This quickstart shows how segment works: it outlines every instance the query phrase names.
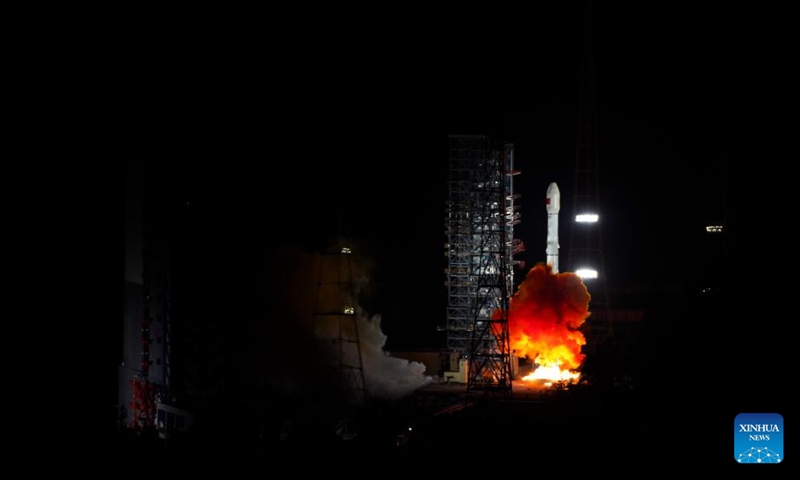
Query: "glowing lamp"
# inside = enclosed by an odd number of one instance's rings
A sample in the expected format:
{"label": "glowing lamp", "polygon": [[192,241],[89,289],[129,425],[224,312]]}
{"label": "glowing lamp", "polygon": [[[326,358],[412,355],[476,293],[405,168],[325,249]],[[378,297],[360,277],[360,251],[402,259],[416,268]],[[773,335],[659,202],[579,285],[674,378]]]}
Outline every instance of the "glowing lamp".
{"label": "glowing lamp", "polygon": [[581,223],[594,223],[598,222],[599,218],[599,215],[595,214],[580,214],[575,216],[575,221]]}
{"label": "glowing lamp", "polygon": [[598,273],[596,270],[590,269],[579,269],[575,272],[579,277],[584,278],[589,278],[589,279],[598,277]]}

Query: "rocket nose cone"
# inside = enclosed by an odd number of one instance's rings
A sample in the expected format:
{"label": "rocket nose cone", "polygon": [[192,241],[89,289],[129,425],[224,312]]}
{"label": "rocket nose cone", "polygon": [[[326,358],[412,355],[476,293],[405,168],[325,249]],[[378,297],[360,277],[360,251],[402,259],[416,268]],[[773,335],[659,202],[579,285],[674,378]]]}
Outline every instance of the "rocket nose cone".
{"label": "rocket nose cone", "polygon": [[552,182],[548,187],[546,195],[546,207],[548,213],[559,213],[560,207],[560,192],[556,183]]}

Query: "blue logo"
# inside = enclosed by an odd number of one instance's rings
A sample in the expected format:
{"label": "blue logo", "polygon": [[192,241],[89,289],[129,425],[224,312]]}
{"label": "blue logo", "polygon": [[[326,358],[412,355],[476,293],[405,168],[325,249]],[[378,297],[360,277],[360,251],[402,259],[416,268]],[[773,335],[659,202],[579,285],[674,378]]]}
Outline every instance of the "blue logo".
{"label": "blue logo", "polygon": [[742,413],[736,416],[734,423],[734,456],[737,463],[746,464],[767,464],[782,463],[784,456],[784,430],[783,417],[776,413]]}

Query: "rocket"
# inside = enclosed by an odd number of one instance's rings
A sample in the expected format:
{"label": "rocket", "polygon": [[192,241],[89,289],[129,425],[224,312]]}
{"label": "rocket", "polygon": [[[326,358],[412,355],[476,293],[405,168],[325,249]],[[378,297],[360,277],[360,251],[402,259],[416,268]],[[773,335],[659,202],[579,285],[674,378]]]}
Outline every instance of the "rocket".
{"label": "rocket", "polygon": [[546,256],[546,263],[552,265],[552,273],[558,273],[558,252],[559,248],[558,233],[558,217],[560,209],[560,192],[556,182],[551,182],[548,187],[546,194],[546,208],[548,216],[547,227]]}

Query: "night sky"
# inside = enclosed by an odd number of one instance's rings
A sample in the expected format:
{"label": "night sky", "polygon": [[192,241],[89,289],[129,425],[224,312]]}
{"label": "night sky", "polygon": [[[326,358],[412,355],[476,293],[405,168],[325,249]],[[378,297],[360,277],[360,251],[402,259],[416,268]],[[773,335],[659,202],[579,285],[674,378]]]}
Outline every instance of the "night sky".
{"label": "night sky", "polygon": [[[415,316],[407,296],[424,296],[423,303],[441,315],[444,201],[447,194],[447,134],[484,134],[515,145],[522,220],[516,231],[529,250],[522,256],[529,266],[543,259],[546,218],[543,202],[548,182],[558,181],[567,212],[574,179],[578,68],[581,56],[581,4],[563,6],[535,7],[522,18],[510,11],[478,20],[477,12],[431,15],[413,29],[378,21],[332,27],[309,20],[293,35],[264,34],[276,41],[248,37],[250,30],[200,33],[188,28],[131,72],[139,82],[137,113],[141,119],[131,143],[139,156],[162,167],[166,178],[174,178],[176,201],[189,201],[209,235],[237,245],[238,255],[280,245],[317,245],[324,234],[342,232],[364,239],[371,255],[380,261],[380,277],[386,287],[385,317]],[[607,6],[595,8],[594,41],[598,102],[598,142],[606,260],[609,265],[609,286],[618,289],[686,284],[697,259],[700,228],[709,220],[724,219],[731,235],[756,233],[760,208],[752,200],[770,166],[784,160],[771,152],[781,140],[778,97],[783,65],[780,47],[767,37],[746,34],[739,25],[751,12],[648,7],[633,11]],[[569,221],[562,217],[562,246],[568,240]],[[751,247],[742,244],[737,254],[747,255]],[[238,261],[247,269],[247,256]]]}
{"label": "night sky", "polygon": [[[188,24],[168,36],[162,46],[148,40],[129,66],[136,121],[130,138],[131,156],[147,162],[170,192],[167,201],[185,216],[195,258],[209,261],[197,274],[234,297],[242,314],[254,313],[265,302],[280,301],[281,279],[292,267],[276,268],[277,256],[288,247],[312,251],[338,232],[357,237],[374,266],[375,296],[369,307],[382,314],[384,329],[393,348],[438,347],[435,327],[444,323],[444,203],[447,193],[447,134],[483,134],[515,145],[522,220],[515,234],[525,242],[528,267],[544,259],[547,184],[558,181],[564,206],[571,198],[577,121],[578,68],[581,56],[581,1],[504,11],[377,11],[332,22],[323,14],[307,17],[296,12],[275,12],[264,25]],[[753,360],[771,364],[764,397],[749,393],[747,405],[769,408],[783,387],[775,386],[786,369],[781,359],[789,340],[778,331],[793,320],[793,310],[774,297],[782,281],[771,279],[789,257],[789,246],[765,225],[791,206],[786,169],[794,157],[786,114],[794,101],[787,74],[792,58],[777,20],[785,13],[727,5],[723,8],[680,7],[668,4],[596,6],[594,18],[601,190],[604,207],[604,239],[611,286],[617,290],[696,287],[696,265],[702,258],[702,225],[723,216],[729,236],[723,269],[731,302],[700,321],[691,334],[675,336],[664,350],[681,357],[705,349],[699,364],[720,371],[734,386],[741,373],[760,386]]]}

